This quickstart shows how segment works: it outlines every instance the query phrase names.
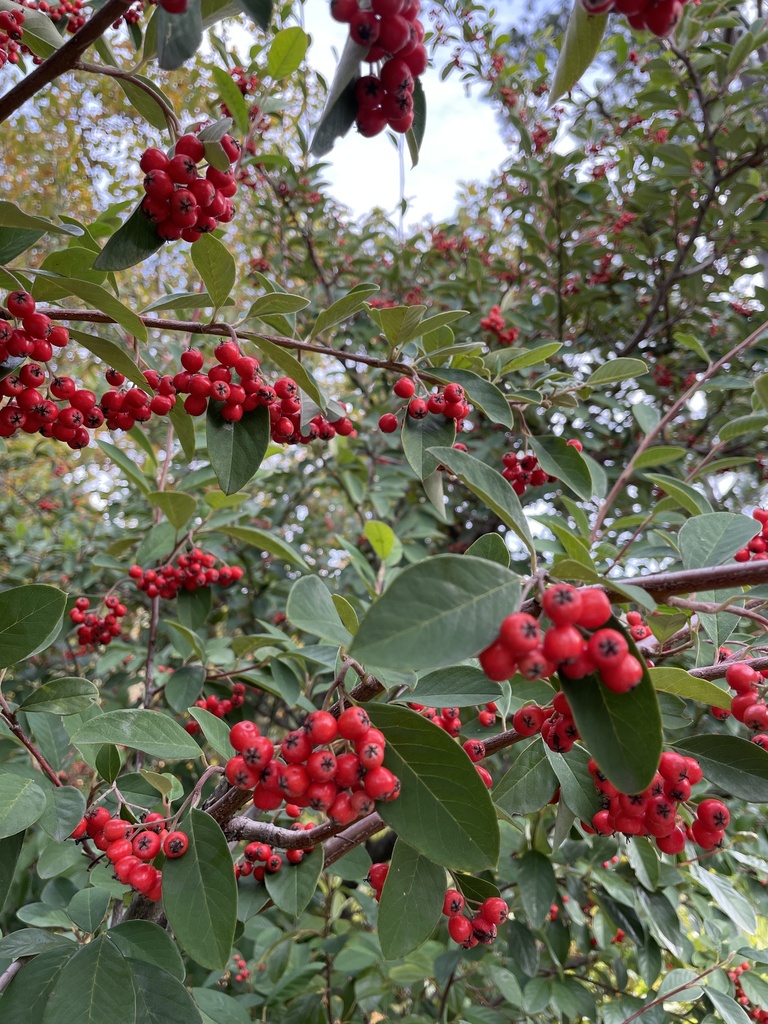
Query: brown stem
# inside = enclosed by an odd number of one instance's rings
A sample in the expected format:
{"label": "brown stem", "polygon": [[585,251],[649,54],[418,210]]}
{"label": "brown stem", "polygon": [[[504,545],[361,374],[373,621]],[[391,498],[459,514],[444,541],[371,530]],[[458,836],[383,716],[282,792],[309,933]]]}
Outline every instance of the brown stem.
{"label": "brown stem", "polygon": [[326,842],[324,849],[324,863],[326,868],[341,858],[352,849],[361,844],[386,827],[385,822],[375,813],[353,824]]}
{"label": "brown stem", "polygon": [[716,362],[710,365],[700,378],[694,382],[670,408],[655,427],[643,438],[625,466],[598,511],[595,523],[590,535],[590,540],[594,541],[599,537],[603,523],[618,496],[622,492],[633,473],[637,459],[667,427],[685,405],[700,389],[703,384],[733,359],[756,343],[768,327],[768,321],[766,321]]}
{"label": "brown stem", "polygon": [[28,100],[53,81],[72,68],[87,49],[119,18],[130,5],[133,0],[107,0],[79,30],[64,44],[33,70],[12,89],[0,98],[0,124]]}
{"label": "brown stem", "polygon": [[629,1024],[643,1015],[653,1007],[664,1002],[670,1001],[672,997],[685,991],[693,987],[702,979],[713,972],[722,968],[731,958],[725,961],[717,964],[706,969],[694,978],[682,985],[674,989],[669,991],[662,996],[648,1003],[639,1010],[632,1014],[623,1021],[623,1024]]}
{"label": "brown stem", "polygon": [[[698,678],[709,680],[724,678],[730,665],[735,663],[729,659],[728,661],[720,662],[713,665],[688,670],[689,674]],[[747,665],[756,671],[760,671],[768,669],[768,657],[760,657],[751,659],[737,659],[742,663]]]}
{"label": "brown stem", "polygon": [[729,604],[720,604],[713,602],[694,601],[672,596],[666,603],[673,607],[677,607],[692,611],[712,614],[727,613],[748,618],[758,623],[764,630],[768,630],[768,619],[752,610]]}
{"label": "brown stem", "polygon": [[237,841],[242,840],[263,842],[286,849],[307,849],[344,831],[349,826],[330,820],[310,830],[302,831],[288,829],[277,826],[269,822],[259,822],[243,816],[237,816],[232,818],[223,825],[223,830],[229,841]]}
{"label": "brown stem", "polygon": [[657,601],[663,601],[667,597],[674,595],[694,593],[701,590],[715,590],[730,587],[734,588],[768,583],[768,561],[755,561],[744,563],[738,563],[710,568],[684,570],[655,574],[637,578],[629,577],[621,581],[627,584],[637,587],[647,592]]}
{"label": "brown stem", "polygon": [[29,752],[54,785],[58,787],[62,786],[62,782],[51,765],[43,755],[35,746],[22,728],[3,695],[0,691],[0,717],[6,724],[10,730]]}

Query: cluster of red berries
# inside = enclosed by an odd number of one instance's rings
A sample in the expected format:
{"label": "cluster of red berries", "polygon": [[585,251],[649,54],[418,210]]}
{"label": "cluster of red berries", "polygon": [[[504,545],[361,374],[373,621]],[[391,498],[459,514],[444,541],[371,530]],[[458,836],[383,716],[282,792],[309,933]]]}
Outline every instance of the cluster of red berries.
{"label": "cluster of red berries", "polygon": [[[223,171],[209,164],[204,176],[199,173],[198,166],[205,156],[205,145],[196,135],[189,133],[179,138],[170,157],[159,148],[149,147],[140,158],[140,167],[145,173],[143,184],[145,195],[141,207],[147,218],[155,224],[158,237],[165,241],[183,240],[192,243],[206,233],[214,230],[218,223],[228,223],[234,218],[235,208],[231,198],[237,191],[237,179],[231,170]],[[224,135],[220,144],[232,164],[237,160],[240,150],[238,143],[229,135]],[[168,10],[168,0],[162,4]]]}
{"label": "cluster of red berries", "polygon": [[448,931],[451,938],[467,950],[479,944],[489,945],[496,939],[498,926],[507,920],[509,909],[507,903],[499,897],[490,897],[481,902],[476,911],[468,916],[464,913],[466,906],[465,897],[458,889],[448,889],[445,895],[443,907],[443,914],[448,917]]}
{"label": "cluster of red berries", "polygon": [[496,305],[491,308],[487,317],[481,318],[480,324],[481,328],[494,334],[499,344],[507,346],[512,345],[519,338],[519,330],[515,327],[507,327],[499,305]]}
{"label": "cluster of red berries", "polygon": [[167,832],[163,816],[154,812],[146,815],[143,824],[135,825],[123,819],[112,817],[108,809],[102,806],[92,806],[69,837],[76,840],[90,839],[113,865],[115,877],[123,884],[127,884],[154,902],[161,900],[161,870],[149,863],[161,854],[170,859],[181,857],[186,853],[189,843],[187,835],[180,831]]}
{"label": "cluster of red berries", "polygon": [[[422,420],[430,414],[441,415],[446,419],[456,420],[456,429],[460,431],[463,426],[463,420],[469,413],[471,408],[466,399],[464,390],[459,384],[447,384],[443,391],[434,392],[425,398],[415,397],[416,387],[414,380],[409,377],[402,377],[395,384],[393,390],[395,396],[401,399],[408,400],[407,415],[415,420]],[[399,423],[397,413],[388,413],[381,416],[378,423],[379,428],[385,433],[393,433],[398,429]]]}
{"label": "cluster of red berries", "polygon": [[692,787],[703,780],[703,772],[697,760],[671,751],[665,751],[661,756],[658,769],[649,787],[640,794],[622,794],[603,774],[594,760],[589,761],[589,770],[598,792],[602,795],[605,806],[593,816],[590,829],[602,835],[616,834],[652,836],[661,851],[668,854],[677,854],[683,851],[686,840],[690,839],[704,850],[712,850],[722,844],[730,817],[728,809],[722,801],[710,798],[702,800],[695,807],[695,816],[691,825],[687,825],[678,815],[678,806],[689,801]]}
{"label": "cluster of red berries", "polygon": [[180,356],[183,370],[171,379],[177,392],[188,394],[183,404],[185,409],[191,416],[202,416],[206,411],[209,401],[219,403],[221,417],[230,422],[238,422],[245,413],[262,406],[269,408],[271,437],[278,444],[308,444],[317,439],[328,441],[338,434],[344,436],[355,436],[354,424],[345,416],[329,421],[319,414],[302,427],[301,400],[298,386],[292,378],[284,377],[271,384],[259,374],[260,365],[257,359],[243,355],[235,341],[225,341],[215,348],[214,353],[219,362],[203,373],[204,356],[199,350],[189,349]]}
{"label": "cluster of red berries", "polygon": [[243,577],[243,569],[238,566],[228,566],[222,563],[217,566],[217,558],[212,554],[195,547],[188,554],[182,553],[178,555],[175,564],[169,563],[156,569],[143,570],[140,565],[131,565],[128,574],[138,588],[143,591],[151,598],[159,597],[169,600],[174,599],[180,590],[191,592],[215,584],[226,587],[238,582]]}
{"label": "cluster of red berries", "polygon": [[559,692],[554,695],[552,705],[542,708],[535,704],[526,704],[515,712],[512,719],[512,727],[520,736],[527,737],[541,733],[542,739],[553,752],[563,754],[569,752],[580,737],[572,713],[569,703],[564,693]]}
{"label": "cluster of red berries", "polygon": [[[765,678],[764,674],[755,670],[745,662],[737,662],[728,666],[725,678],[729,686],[736,694],[731,703],[731,713],[735,719],[748,727],[754,733],[751,741],[768,751],[768,707],[760,690],[761,681]],[[728,718],[730,713],[720,708],[712,708],[713,715],[720,720]]]}
{"label": "cluster of red berries", "polygon": [[[243,851],[243,859],[235,864],[235,870],[236,878],[245,877],[252,875],[257,882],[263,882],[266,873],[275,874],[281,870],[285,861],[290,865],[297,865],[303,861],[304,857],[314,850],[313,846],[301,850],[297,849],[286,850],[283,854],[277,853],[273,847],[265,843],[252,842],[247,845]],[[310,830],[315,827],[312,823],[303,824],[296,822],[290,827],[296,831]]]}
{"label": "cluster of red berries", "polygon": [[247,962],[239,953],[234,953],[233,960],[236,971],[234,978],[234,982],[242,982],[247,980],[250,976],[250,972],[247,966]]}
{"label": "cluster of red berries", "polygon": [[118,620],[126,615],[127,609],[115,595],[110,595],[103,601],[108,611],[103,617],[95,613],[86,611],[91,606],[88,597],[78,597],[75,603],[75,607],[70,610],[69,616],[72,622],[78,625],[77,638],[82,647],[98,644],[109,645],[113,639],[121,635],[121,625]]}
{"label": "cluster of red berries", "polygon": [[548,474],[540,467],[537,456],[531,453],[526,453],[510,451],[505,453],[502,458],[503,467],[502,475],[510,484],[515,493],[519,496],[523,495],[529,486],[536,487],[548,483],[556,482],[557,478]]}
{"label": "cluster of red berries", "polygon": [[440,708],[430,707],[417,703],[409,703],[408,707],[415,711],[425,718],[445,731],[454,738],[458,737],[462,726],[460,715],[460,709],[456,707]]}
{"label": "cluster of red berries", "polygon": [[123,388],[126,380],[123,374],[113,368],[109,368],[105,374],[105,378],[110,387],[103,395],[98,404],[108,429],[128,431],[137,423],[144,423],[150,421],[152,415],[167,416],[176,404],[175,389],[171,375],[161,375],[154,370],[149,369],[142,372],[147,383],[147,390],[134,385]]}
{"label": "cluster of red berries", "polygon": [[[205,710],[221,719],[243,706],[245,698],[245,686],[241,683],[235,683],[232,688],[231,697],[222,699],[213,694],[207,697],[195,701],[195,706]],[[201,729],[198,723],[194,720],[190,720],[184,726],[189,735],[196,735],[200,733]]]}
{"label": "cluster of red berries", "polygon": [[[553,624],[543,634],[538,622],[533,616],[523,612],[513,613],[502,622],[497,639],[479,654],[480,663],[490,680],[501,681],[508,679],[517,672],[530,681],[553,675],[557,669],[569,679],[581,679],[597,671],[605,686],[617,693],[623,693],[637,686],[643,677],[643,666],[628,650],[628,645],[623,633],[611,628],[601,628],[611,615],[610,603],[604,591],[597,588],[577,589],[567,584],[557,584],[547,589],[542,600],[542,610]],[[587,638],[581,631],[595,631]]]}
{"label": "cluster of red berries", "polygon": [[3,9],[0,13],[0,68],[7,62],[17,64],[19,60],[19,52],[21,48],[21,42],[23,35],[23,24],[25,20],[25,14],[19,10],[7,11]]}
{"label": "cluster of red berries", "polygon": [[671,34],[682,17],[684,0],[581,0],[582,5],[589,14],[601,14],[613,11],[626,16],[631,28],[642,31],[649,31],[658,37],[665,37]]}
{"label": "cluster of red berries", "polygon": [[368,49],[366,60],[371,66],[383,61],[379,75],[370,74],[359,79],[355,88],[358,132],[366,137],[376,136],[388,125],[395,132],[406,133],[413,123],[413,100],[414,80],[424,73],[428,64],[427,52],[422,41],[426,32],[419,18],[421,0],[372,0],[370,9],[361,9],[357,0],[331,0],[331,15],[336,21],[348,24],[350,38],[358,45]]}
{"label": "cluster of red berries", "polygon": [[[384,766],[385,738],[379,730],[374,729],[364,708],[355,706],[346,709],[337,719],[327,711],[315,711],[309,714],[300,728],[289,732],[283,739],[277,751],[271,740],[260,734],[257,725],[248,721],[240,721],[229,732],[230,743],[238,753],[228,761],[225,771],[230,784],[242,790],[253,790],[253,805],[261,811],[274,811],[285,802],[293,809],[306,807],[326,814],[329,819],[346,825],[358,817],[373,812],[376,800],[388,802],[397,798],[400,791],[400,780]],[[330,747],[337,740],[347,740],[354,750],[335,751]]]}
{"label": "cluster of red berries", "polygon": [[738,550],[734,556],[734,560],[738,562],[746,562],[752,560],[763,560],[768,559],[768,510],[758,508],[752,511],[752,518],[761,523],[762,529],[760,533],[749,541],[745,547]]}
{"label": "cluster of red berries", "polygon": [[749,998],[744,991],[740,981],[741,975],[750,970],[750,966],[749,962],[745,961],[738,966],[728,971],[728,977],[734,983],[736,1001],[743,1007],[751,1020],[758,1022],[758,1024],[768,1024],[768,1011],[752,1004]]}
{"label": "cluster of red berries", "polygon": [[641,641],[653,635],[651,630],[645,622],[641,614],[635,611],[630,611],[626,617],[630,635],[636,643]]}

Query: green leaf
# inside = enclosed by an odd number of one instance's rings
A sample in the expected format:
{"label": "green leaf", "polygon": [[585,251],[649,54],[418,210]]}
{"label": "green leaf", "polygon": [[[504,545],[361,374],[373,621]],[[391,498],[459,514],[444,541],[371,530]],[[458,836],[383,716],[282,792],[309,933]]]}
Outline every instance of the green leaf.
{"label": "green leaf", "polygon": [[393,530],[386,523],[376,520],[370,520],[365,523],[363,532],[370,544],[374,552],[381,561],[385,561],[391,554],[397,539]]}
{"label": "green leaf", "polygon": [[149,492],[150,488],[147,480],[133,461],[120,449],[110,443],[100,439],[97,442],[99,447],[125,474],[128,480],[134,483],[142,492],[146,496]]}
{"label": "green leaf", "polygon": [[[430,368],[430,374],[444,383],[455,383],[461,385],[471,403],[478,408],[493,422],[501,424],[511,429],[514,425],[511,410],[506,397],[500,388],[474,373],[467,371],[452,368],[448,370]],[[433,318],[429,318],[422,322],[428,324]]]}
{"label": "green leaf", "polygon": [[430,451],[449,471],[455,475],[482,501],[521,539],[535,560],[535,548],[527,520],[517,496],[510,485],[499,472],[469,454],[453,448],[434,448]]}
{"label": "green leaf", "polygon": [[24,928],[9,933],[0,940],[0,958],[14,960],[24,956],[35,955],[56,948],[61,947],[73,953],[77,947],[71,940],[44,930],[35,928]]}
{"label": "green leaf", "polygon": [[753,935],[757,932],[758,922],[754,909],[748,900],[739,893],[735,889],[725,878],[711,871],[704,869],[701,865],[693,864],[690,868],[690,873],[697,883],[707,890],[715,903],[736,926],[749,935]]}
{"label": "green leaf", "polygon": [[222,67],[212,66],[210,70],[216,85],[220,98],[226,106],[240,135],[245,136],[249,129],[248,108],[242,92],[233,79]]}
{"label": "green leaf", "polygon": [[528,441],[538,459],[541,468],[548,474],[555,476],[581,498],[588,501],[594,497],[591,474],[582,456],[575,447],[569,445],[564,437],[550,436],[530,437]]}
{"label": "green leaf", "polygon": [[520,859],[517,865],[517,879],[520,897],[530,924],[533,928],[539,928],[548,914],[551,906],[557,898],[557,888],[553,868],[548,858],[538,851],[529,850]]}
{"label": "green leaf", "polygon": [[682,754],[693,756],[700,762],[705,778],[712,784],[721,788],[736,798],[756,803],[768,803],[768,752],[747,740],[739,737],[722,735],[699,735],[677,741],[675,746]]}
{"label": "green leaf", "polygon": [[271,898],[277,907],[293,917],[298,917],[306,908],[315,892],[323,866],[323,856],[319,850],[310,855],[305,855],[304,859],[297,865],[284,864],[279,872],[265,875],[265,884]]}
{"label": "green leaf", "polygon": [[[150,125],[161,131],[166,131],[168,126],[165,109],[174,107],[168,98],[151,79],[139,74],[134,74],[131,79],[117,78],[117,82],[123,90],[131,104]],[[141,81],[142,85],[136,83]]]}
{"label": "green leaf", "polygon": [[589,752],[578,744],[565,757],[546,748],[548,758],[561,787],[561,799],[581,820],[590,823],[593,816],[601,807],[601,799],[588,772]]}
{"label": "green leaf", "polygon": [[311,571],[303,557],[297,549],[274,533],[253,527],[244,527],[237,526],[222,528],[219,532],[248,544],[256,548],[267,552],[307,572]]}
{"label": "green leaf", "polygon": [[[360,66],[357,60],[351,73],[354,77],[350,77],[344,85],[338,89],[335,95],[330,94],[322,117],[315,131],[310,149],[312,155],[320,157],[326,155],[333,148],[336,138],[345,136],[355,122],[357,111],[357,103],[355,95],[355,81]],[[346,44],[356,45],[349,37]],[[357,48],[362,51],[362,47]]]}
{"label": "green leaf", "polygon": [[419,327],[427,307],[423,305],[400,305],[370,311],[370,315],[380,327],[393,349],[403,346],[410,339],[419,335]]}
{"label": "green leaf", "polygon": [[45,808],[46,798],[44,791],[32,780],[15,774],[4,773],[0,775],[0,840],[13,835],[24,830],[39,819]]}
{"label": "green leaf", "polygon": [[768,373],[763,373],[754,380],[753,384],[756,395],[762,407],[768,411]]}
{"label": "green leaf", "polygon": [[27,713],[42,712],[65,716],[79,713],[99,702],[99,690],[95,684],[86,679],[69,677],[49,681],[36,688],[22,703],[18,710]]}
{"label": "green leaf", "polygon": [[197,499],[191,495],[181,491],[151,491],[147,496],[152,503],[161,509],[174,527],[181,529],[195,513],[197,506]]}
{"label": "green leaf", "polygon": [[132,973],[133,989],[136,1001],[136,1024],[203,1024],[201,1015],[190,994],[179,980],[145,959],[129,961]]}
{"label": "green leaf", "polygon": [[[55,289],[59,294],[59,298],[74,295],[81,299],[89,306],[105,314],[121,326],[130,334],[142,341],[147,341],[147,329],[138,315],[113,296],[110,292],[95,283],[76,278],[69,278],[38,270],[38,276],[44,276],[48,289]],[[93,265],[98,269],[111,269],[104,267],[97,268],[98,260]]]}
{"label": "green leaf", "polygon": [[159,66],[164,70],[175,70],[179,68],[196,53],[202,41],[203,24],[200,0],[189,0],[187,7],[181,14],[171,14],[161,7],[156,10],[157,26],[157,58]]}
{"label": "green leaf", "polygon": [[168,414],[177,438],[188,461],[192,461],[195,455],[196,443],[194,420],[185,410],[182,403],[177,402]]}
{"label": "green leaf", "polygon": [[596,585],[603,586],[621,595],[627,599],[651,611],[655,610],[656,604],[647,592],[628,583],[610,578],[604,578],[590,566],[573,559],[557,559],[557,574],[560,579],[569,580],[577,580]]}
{"label": "green leaf", "polygon": [[646,839],[641,837],[637,837],[631,844],[627,844],[627,858],[640,884],[650,892],[655,891],[658,887],[660,872],[660,863],[657,848]]}
{"label": "green leaf", "polygon": [[638,377],[648,373],[648,366],[643,360],[631,358],[619,358],[606,361],[595,370],[585,382],[585,386],[596,387],[609,383],[620,382],[632,378]]}
{"label": "green leaf", "polygon": [[319,315],[310,335],[310,340],[319,334],[338,323],[345,321],[364,307],[366,299],[379,290],[379,286],[372,284],[359,284],[344,296],[336,301],[326,310]]}
{"label": "green leaf", "polygon": [[712,513],[713,510],[708,500],[694,487],[675,478],[664,475],[646,473],[645,478],[659,487],[683,508],[694,516],[706,513]]}
{"label": "green leaf", "polygon": [[451,446],[454,442],[456,434],[455,421],[439,416],[428,416],[420,420],[405,414],[402,425],[401,440],[404,454],[409,464],[418,478],[423,481],[437,470],[440,463],[429,451],[434,446]]}
{"label": "green leaf", "polygon": [[146,961],[183,982],[186,977],[186,970],[177,946],[165,930],[155,923],[139,920],[132,920],[120,923],[109,930],[109,936],[124,955],[132,959]]}
{"label": "green leaf", "polygon": [[61,842],[69,837],[79,823],[85,813],[86,807],[85,797],[80,790],[72,786],[60,786],[48,790],[46,794],[46,806],[40,818],[40,824],[44,831],[56,842]]}
{"label": "green leaf", "polygon": [[306,576],[296,581],[291,589],[286,606],[286,615],[288,620],[299,629],[347,647],[353,637],[342,623],[329,591],[321,579],[316,576]]}
{"label": "green leaf", "polygon": [[718,566],[731,559],[734,554],[760,532],[762,525],[749,516],[724,512],[717,512],[695,516],[684,523],[678,532],[678,545],[682,561],[685,569],[691,569]]}
{"label": "green leaf", "polygon": [[114,271],[130,268],[142,262],[155,253],[164,243],[158,236],[154,225],[143,212],[140,204],[125,222],[109,239],[94,263],[94,268],[107,271]]}
{"label": "green leaf", "polygon": [[731,707],[731,697],[728,692],[711,682],[691,675],[683,669],[671,667],[657,667],[648,670],[651,680],[656,689],[711,706],[721,708],[729,711]]}
{"label": "green leaf", "polygon": [[[623,793],[637,793],[648,787],[656,771],[662,750],[662,731],[661,716],[655,691],[643,659],[638,657],[644,667],[643,678],[638,686],[626,693],[615,693],[608,689],[596,675],[574,681],[561,677],[561,685],[569,701],[577,727],[584,743],[606,776]],[[634,643],[628,638],[630,652],[638,656]],[[609,620],[608,626],[621,629],[616,620]]]}
{"label": "green leaf", "polygon": [[65,911],[77,928],[86,933],[92,933],[96,931],[104,918],[111,900],[111,894],[105,889],[93,887],[88,887],[74,894]]}
{"label": "green leaf", "polygon": [[3,995],[1,1001],[3,1020],[9,1024],[42,1024],[48,1001],[54,989],[58,987],[63,970],[77,949],[76,944],[69,942],[65,945],[60,943],[56,948],[45,950],[24,965],[13,978]]}
{"label": "green leaf", "polygon": [[298,384],[301,390],[311,397],[324,410],[327,404],[327,398],[319,387],[315,379],[295,357],[287,350],[263,337],[258,337],[255,342],[264,356],[265,355]]}
{"label": "green leaf", "polygon": [[66,604],[66,596],[61,590],[47,585],[32,584],[27,586],[13,588],[0,592],[0,668],[6,668],[46,648],[58,635],[61,620]]}
{"label": "green leaf", "polygon": [[494,803],[508,815],[521,815],[537,811],[548,804],[556,791],[558,783],[557,778],[549,762],[546,745],[538,738],[529,743],[520,745],[513,753],[509,763],[509,769],[496,784],[492,792]]}
{"label": "green leaf", "polygon": [[343,625],[352,635],[356,634],[358,628],[359,622],[356,611],[350,603],[344,598],[337,594],[333,594],[332,600]]}
{"label": "green leaf", "polygon": [[[19,832],[0,840],[0,914],[2,912],[10,890],[13,884],[16,870],[24,839],[24,832]],[[8,939],[0,939],[0,959],[13,958],[24,954],[8,952]]]}
{"label": "green leaf", "polygon": [[105,712],[82,724],[71,738],[75,746],[111,743],[140,750],[152,756],[168,759],[194,759],[200,756],[200,748],[178,723],[164,713],[137,708]]}
{"label": "green leaf", "polygon": [[0,227],[0,266],[6,266],[19,255],[29,249],[46,233],[39,230],[25,230],[12,228]]}
{"label": "green leaf", "polygon": [[579,1],[575,0],[566,29],[559,57],[550,88],[548,98],[550,107],[577,84],[582,75],[589,67],[598,51],[608,23],[608,16],[604,14],[593,16],[588,14]]}
{"label": "green leaf", "polygon": [[129,964],[107,936],[100,936],[80,948],[68,961],[61,972],[47,1005],[45,1016],[45,1024],[103,1024],[108,1021],[112,1024],[135,1024],[135,1001]]}
{"label": "green leaf", "polygon": [[309,38],[302,28],[298,26],[293,26],[279,30],[270,43],[267,61],[267,69],[270,76],[277,80],[294,74],[302,64],[309,44]]}
{"label": "green leaf", "polygon": [[366,708],[375,726],[385,734],[387,742],[384,764],[401,780],[401,794],[393,801],[376,805],[380,815],[408,845],[436,863],[452,869],[473,872],[495,867],[499,853],[499,831],[495,811],[488,791],[463,750],[442,730],[412,711],[392,705],[367,704]]}
{"label": "green leaf", "polygon": [[241,420],[234,422],[224,421],[218,403],[209,402],[206,423],[208,454],[222,491],[229,495],[241,490],[252,478],[261,464],[268,448],[270,439],[270,422],[267,407],[262,407],[244,413]]}
{"label": "green leaf", "polygon": [[729,996],[708,985],[705,989],[705,994],[716,1012],[725,1024],[750,1024],[750,1018],[737,1002]]}
{"label": "green leaf", "polygon": [[763,430],[768,424],[768,414],[762,413],[757,413],[729,419],[718,431],[718,434],[721,441],[725,441],[751,433]]}
{"label": "green leaf", "polygon": [[764,1010],[768,1009],[768,983],[759,975],[754,972],[745,972],[739,979],[742,988],[749,1001]]}
{"label": "green leaf", "polygon": [[238,5],[248,16],[252,18],[259,27],[265,31],[269,29],[272,16],[272,11],[273,7],[272,0],[237,0]]}
{"label": "green leaf", "polygon": [[261,296],[253,302],[247,315],[246,319],[259,318],[266,315],[283,314],[291,314],[304,309],[310,304],[310,300],[298,295],[281,292],[274,292]]}
{"label": "green leaf", "polygon": [[115,781],[119,774],[122,767],[122,760],[119,750],[112,744],[104,744],[100,748],[94,761],[96,769],[101,778],[110,784]]}
{"label": "green leaf", "polygon": [[143,373],[130,357],[124,349],[111,341],[74,329],[70,325],[69,330],[70,337],[76,341],[109,367],[116,369],[137,386],[149,393],[149,387]]}
{"label": "green leaf", "polygon": [[211,233],[206,233],[193,243],[190,251],[193,264],[200,275],[207,290],[217,307],[221,306],[230,295],[236,279],[236,267],[234,258],[228,248]]}
{"label": "green leaf", "polygon": [[41,12],[26,7],[8,0],[0,0],[0,10],[21,12],[25,18],[23,28],[23,45],[29,48],[35,56],[46,59],[64,44],[64,39],[58,31],[51,19]]}
{"label": "green leaf", "polygon": [[406,140],[411,158],[412,168],[418,165],[419,154],[426,128],[426,96],[420,78],[416,77],[414,81],[413,100],[413,121],[411,127],[406,134]]}
{"label": "green leaf", "polygon": [[171,620],[162,620],[165,626],[169,629],[172,641],[176,649],[183,658],[189,658],[194,654],[199,661],[205,661],[205,651],[202,639],[195,631],[177,621]]}
{"label": "green leaf", "polygon": [[466,554],[474,557],[478,557],[495,562],[506,567],[510,566],[510,553],[502,537],[496,533],[489,533],[481,536],[467,548]]}
{"label": "green leaf", "polygon": [[421,678],[412,692],[403,698],[430,706],[443,707],[468,707],[482,704],[500,699],[501,691],[499,684],[490,681],[482,670],[468,666],[454,666],[427,674]]}
{"label": "green leaf", "polygon": [[[224,992],[209,988],[193,988],[192,994],[199,1008],[205,1015],[205,1024],[250,1024],[252,1018],[247,1008],[233,997]],[[258,886],[261,892],[265,891],[263,886]]]}
{"label": "green leaf", "polygon": [[183,712],[200,697],[205,680],[205,669],[198,665],[186,665],[176,670],[167,680],[164,690],[165,698],[169,706],[178,713]]}
{"label": "green leaf", "polygon": [[644,451],[635,461],[635,469],[639,470],[652,467],[665,465],[685,457],[687,453],[687,449],[665,445],[653,446]]}
{"label": "green leaf", "polygon": [[404,569],[372,605],[361,621],[359,629],[349,652],[360,661],[384,668],[422,670],[451,666],[468,657],[474,656],[494,640],[498,632],[498,625],[517,605],[520,594],[519,578],[509,570],[483,559],[454,555],[440,555]]}
{"label": "green leaf", "polygon": [[206,813],[193,809],[180,826],[189,838],[189,847],[184,856],[166,860],[163,870],[163,902],[169,923],[178,942],[188,955],[200,965],[209,969],[222,969],[226,967],[231,953],[237,919],[237,890],[231,855],[225,836],[217,823]]}
{"label": "green leaf", "polygon": [[229,726],[210,712],[202,708],[192,706],[188,708],[189,713],[199,724],[207,741],[214,750],[227,760],[234,756],[235,752],[229,741]]}
{"label": "green leaf", "polygon": [[515,355],[519,350],[514,349],[507,353],[501,354],[493,353],[495,359],[501,359],[502,370],[504,374],[546,362],[562,348],[562,343],[553,342],[533,347]]}
{"label": "green leaf", "polygon": [[[58,225],[47,219],[26,214],[15,204],[3,199],[0,203],[0,227],[42,232],[43,233],[58,233],[77,236],[83,234],[83,228],[73,225]],[[13,6],[23,12],[26,18],[31,9],[14,4]],[[41,14],[40,17],[53,26],[49,19]],[[10,0],[3,0],[4,3],[10,4]]]}
{"label": "green leaf", "polygon": [[384,960],[394,960],[407,955],[428,939],[440,921],[446,889],[446,870],[422,855],[398,838],[395,845],[389,870],[382,891],[377,922],[377,930]]}

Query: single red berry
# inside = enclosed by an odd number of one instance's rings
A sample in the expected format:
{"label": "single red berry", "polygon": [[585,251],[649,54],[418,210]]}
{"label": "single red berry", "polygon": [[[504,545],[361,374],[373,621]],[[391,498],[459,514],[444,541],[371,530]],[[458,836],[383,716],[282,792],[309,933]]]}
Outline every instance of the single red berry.
{"label": "single red berry", "polygon": [[163,851],[168,858],[173,859],[180,857],[187,851],[189,843],[188,837],[183,831],[173,831],[166,836],[163,842]]}
{"label": "single red berry", "polygon": [[448,889],[445,895],[443,906],[443,915],[451,917],[461,914],[465,905],[465,900],[463,894],[459,891],[455,889]]}
{"label": "single red berry", "polygon": [[457,943],[462,944],[469,939],[473,931],[472,924],[468,918],[461,915],[450,916],[448,924],[448,931],[452,940]]}

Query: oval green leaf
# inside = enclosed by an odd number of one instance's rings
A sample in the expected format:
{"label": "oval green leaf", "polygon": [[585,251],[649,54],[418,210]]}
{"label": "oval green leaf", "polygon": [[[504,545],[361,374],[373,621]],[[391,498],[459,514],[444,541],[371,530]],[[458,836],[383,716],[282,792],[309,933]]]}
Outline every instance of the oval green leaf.
{"label": "oval green leaf", "polygon": [[62,591],[50,586],[34,584],[10,589],[0,593],[0,668],[8,667],[44,649],[58,634],[60,623],[66,604],[66,595]]}
{"label": "oval green leaf", "polygon": [[91,719],[79,727],[71,738],[75,746],[95,744],[114,744],[140,750],[152,756],[170,759],[193,759],[200,756],[200,748],[178,723],[163,713],[138,708],[106,712]]}

